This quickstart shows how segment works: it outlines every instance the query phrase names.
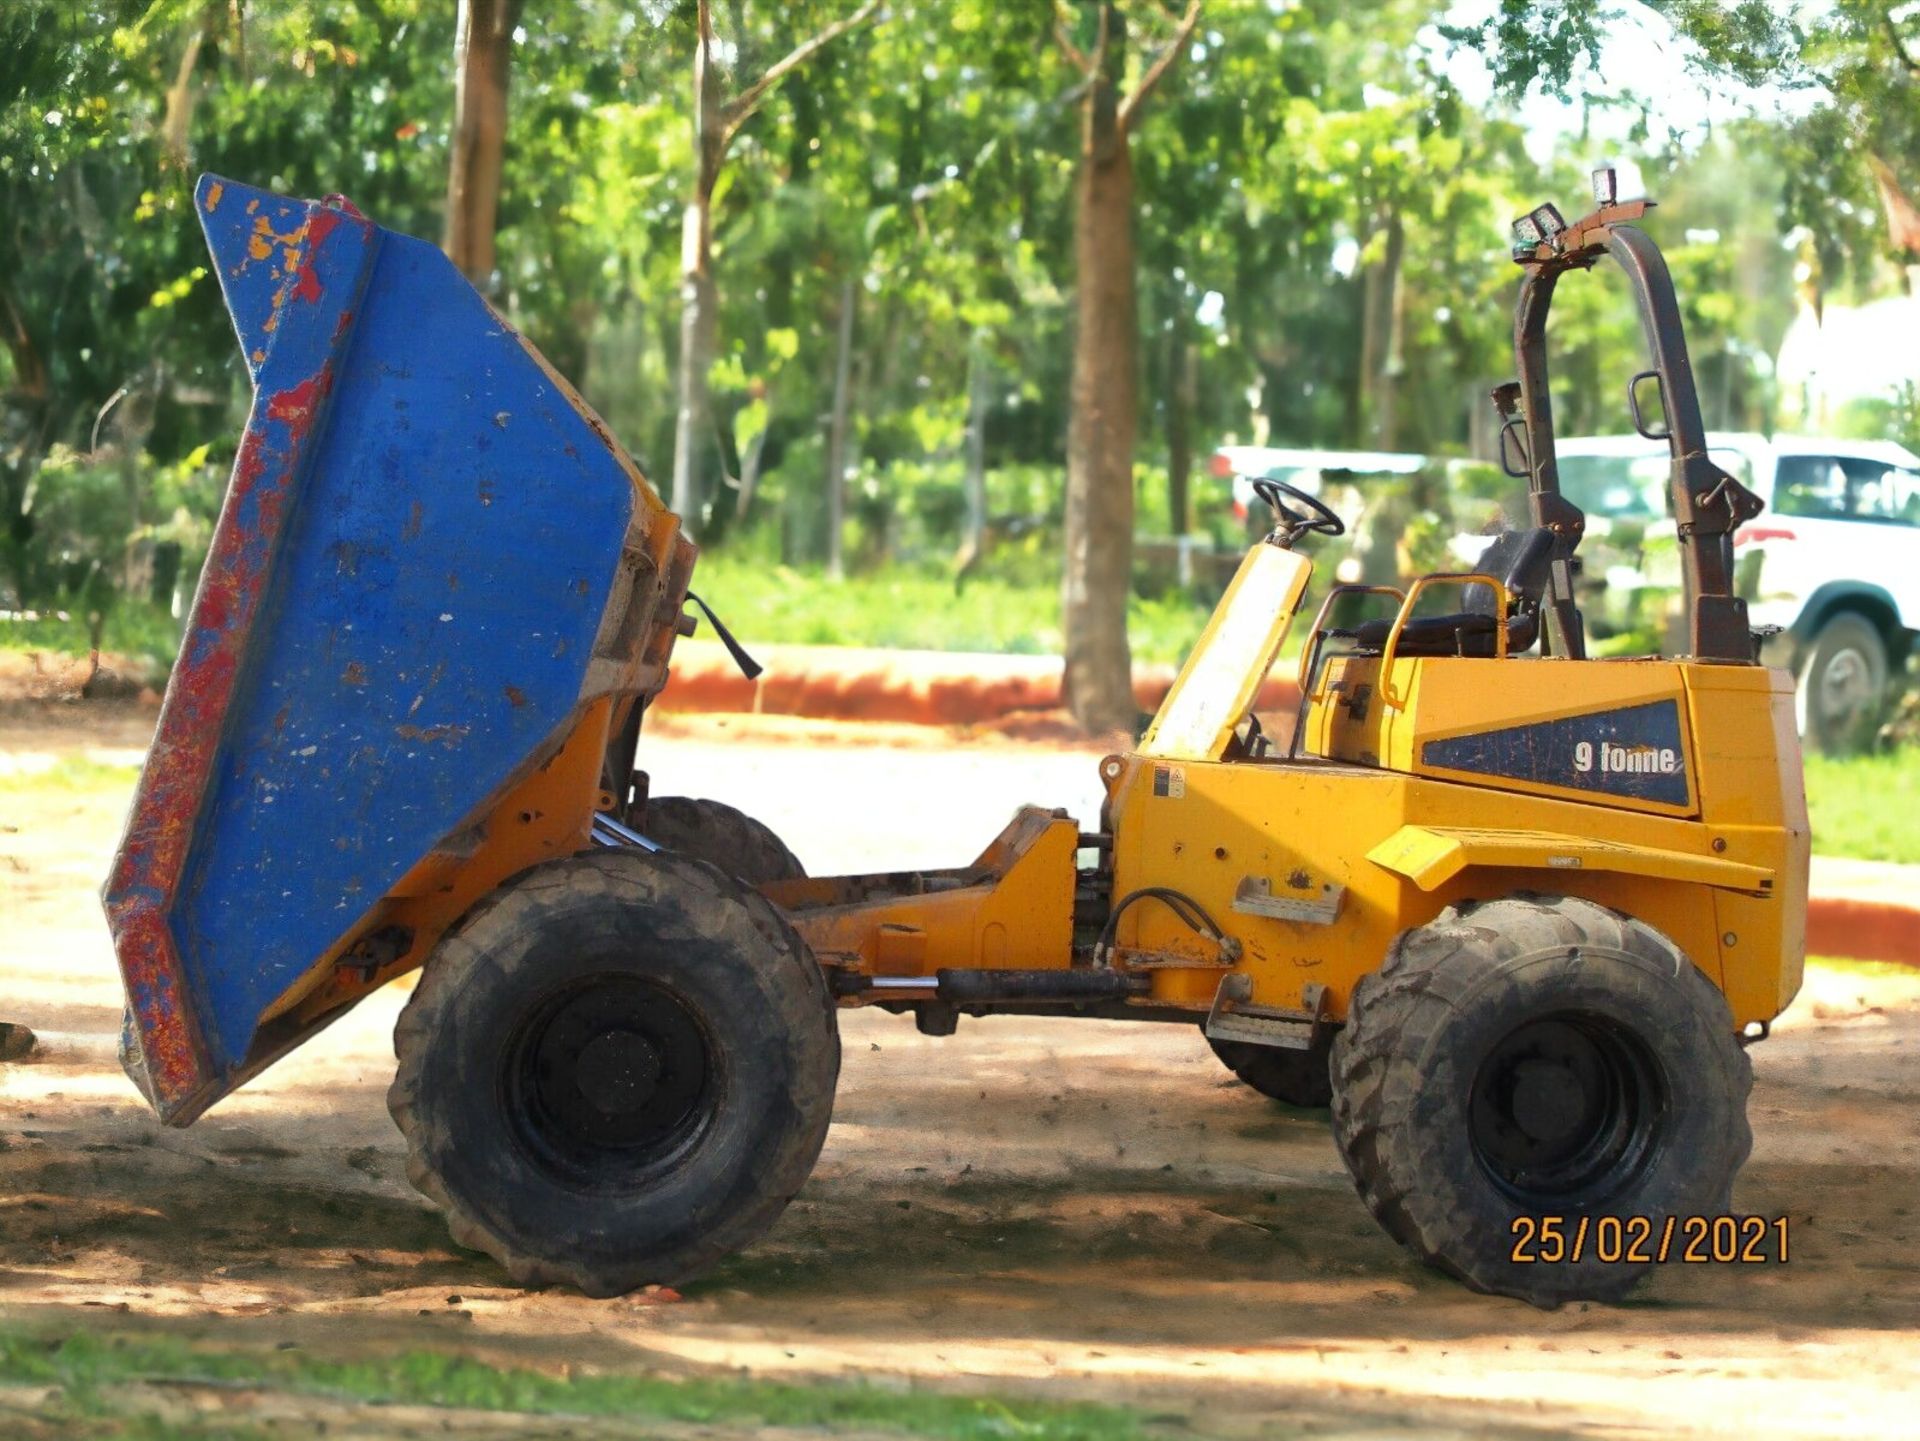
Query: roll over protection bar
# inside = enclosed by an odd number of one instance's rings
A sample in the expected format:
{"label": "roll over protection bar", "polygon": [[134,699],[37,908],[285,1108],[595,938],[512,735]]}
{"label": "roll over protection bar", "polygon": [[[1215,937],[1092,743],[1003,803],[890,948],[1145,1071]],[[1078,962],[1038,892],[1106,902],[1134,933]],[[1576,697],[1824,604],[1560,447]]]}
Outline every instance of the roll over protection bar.
{"label": "roll over protection bar", "polygon": [[[1752,663],[1756,653],[1745,601],[1733,592],[1733,534],[1764,507],[1759,498],[1711,460],[1673,281],[1660,249],[1649,235],[1630,224],[1653,206],[1650,200],[1618,201],[1614,171],[1603,169],[1594,173],[1595,211],[1569,225],[1552,205],[1543,205],[1514,223],[1514,260],[1526,269],[1516,302],[1514,344],[1518,380],[1498,387],[1492,397],[1502,421],[1500,455],[1509,472],[1528,479],[1531,523],[1554,531],[1556,544],[1548,596],[1542,608],[1546,625],[1545,650],[1574,659],[1584,655],[1583,631],[1572,588],[1572,558],[1584,531],[1585,514],[1559,491],[1545,333],[1553,294],[1562,273],[1591,268],[1605,255],[1617,261],[1632,289],[1653,366],[1630,380],[1627,395],[1637,432],[1650,440],[1666,440],[1671,455],[1670,488],[1682,555],[1690,654],[1696,659]],[[1666,429],[1650,430],[1640,413],[1639,388],[1648,378],[1658,383]],[[1520,446],[1522,470],[1507,458],[1514,441]]]}

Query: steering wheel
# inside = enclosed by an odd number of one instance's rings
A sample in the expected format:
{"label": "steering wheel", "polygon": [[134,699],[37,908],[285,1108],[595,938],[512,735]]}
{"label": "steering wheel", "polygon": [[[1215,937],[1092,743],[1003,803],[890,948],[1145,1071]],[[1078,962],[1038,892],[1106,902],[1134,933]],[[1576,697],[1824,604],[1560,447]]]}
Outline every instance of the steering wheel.
{"label": "steering wheel", "polygon": [[[1252,480],[1252,487],[1257,496],[1274,510],[1287,531],[1289,539],[1302,534],[1317,533],[1333,538],[1346,534],[1345,523],[1322,500],[1284,481],[1263,477]],[[1298,502],[1307,512],[1303,515],[1288,503],[1288,499]]]}

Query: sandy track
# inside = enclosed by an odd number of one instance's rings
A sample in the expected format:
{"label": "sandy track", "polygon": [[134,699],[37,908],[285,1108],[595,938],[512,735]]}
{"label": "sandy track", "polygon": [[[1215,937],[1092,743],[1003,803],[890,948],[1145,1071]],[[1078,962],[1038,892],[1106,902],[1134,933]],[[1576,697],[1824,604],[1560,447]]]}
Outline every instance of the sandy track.
{"label": "sandy track", "polygon": [[[769,1239],[675,1300],[516,1293],[487,1260],[457,1252],[401,1174],[401,1148],[383,1107],[399,993],[382,994],[184,1133],[158,1128],[113,1065],[119,990],[93,894],[117,833],[123,794],[86,789],[0,793],[0,1014],[35,1026],[45,1046],[34,1064],[0,1069],[0,1322],[136,1329],[267,1345],[288,1341],[337,1354],[433,1345],[538,1367],[747,1368],[756,1374],[913,1378],[925,1384],[1140,1402],[1198,1432],[1255,1435],[1282,1421],[1317,1432],[1784,1436],[1920,1434],[1911,1398],[1920,1391],[1920,1125],[1920,974],[1818,971],[1788,1019],[1756,1054],[1755,1151],[1736,1198],[1740,1208],[1790,1216],[1793,1262],[1784,1268],[1668,1267],[1624,1307],[1573,1306],[1551,1314],[1471,1294],[1415,1266],[1371,1224],[1353,1195],[1319,1116],[1278,1108],[1231,1082],[1189,1028],[1007,1019],[964,1023],[957,1038],[922,1039],[904,1018],[850,1015],[836,1122],[816,1177]],[[870,745],[864,732],[813,734],[806,750],[709,722],[651,742],[659,793],[693,787],[753,809],[781,828],[814,870],[965,860],[1024,799],[1088,809],[1094,755],[1014,746]],[[0,717],[0,752],[139,745],[138,716],[68,712]]]}

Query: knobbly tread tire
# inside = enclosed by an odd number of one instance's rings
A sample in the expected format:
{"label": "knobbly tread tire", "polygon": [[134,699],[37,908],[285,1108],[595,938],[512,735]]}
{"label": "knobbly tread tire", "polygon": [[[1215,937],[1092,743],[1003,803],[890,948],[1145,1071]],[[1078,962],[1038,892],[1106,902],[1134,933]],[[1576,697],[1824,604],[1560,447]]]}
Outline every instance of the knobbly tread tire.
{"label": "knobbly tread tire", "polygon": [[1593,1215],[1715,1215],[1729,1211],[1733,1179],[1752,1148],[1746,1114],[1752,1071],[1722,993],[1664,936],[1637,920],[1584,898],[1520,894],[1488,903],[1465,903],[1398,937],[1381,967],[1358,982],[1332,1054],[1334,1136],[1361,1198],[1383,1229],[1424,1261],[1482,1291],[1512,1296],[1548,1309],[1573,1299],[1618,1300],[1650,1267],[1586,1256],[1578,1265],[1512,1262],[1514,1217],[1539,1214],[1497,1186],[1472,1153],[1467,1107],[1475,1048],[1482,1057],[1503,1032],[1611,990],[1610,1014],[1633,1025],[1660,1063],[1672,1099],[1660,1152],[1623,1191],[1588,1211]]}
{"label": "knobbly tread tire", "polygon": [[757,890],[743,890],[743,898],[755,920],[765,934],[787,949],[807,957],[806,969],[835,1034],[836,1048],[838,1043],[838,1021],[839,1003],[834,995],[825,970],[812,957],[811,952],[784,912]]}
{"label": "knobbly tread tire", "polygon": [[[1843,755],[1871,746],[1876,718],[1885,715],[1890,699],[1889,682],[1895,672],[1885,636],[1869,617],[1856,610],[1844,609],[1830,615],[1808,641],[1795,666],[1796,705],[1805,747],[1818,754]],[[1833,720],[1819,711],[1813,690],[1822,684],[1820,673],[1831,652],[1850,643],[1866,662],[1874,697],[1863,712],[1850,723]]]}
{"label": "knobbly tread tire", "polygon": [[1324,1109],[1330,1105],[1333,1093],[1328,1046],[1318,1046],[1301,1050],[1207,1037],[1207,1041],[1216,1056],[1241,1082],[1267,1098],[1302,1109]]}
{"label": "knobbly tread tire", "polygon": [[753,887],[807,876],[804,866],[770,827],[734,807],[713,800],[689,797],[648,798],[635,829],[675,853],[706,861]]}
{"label": "knobbly tread tire", "polygon": [[[821,969],[775,907],[714,866],[671,853],[621,848],[586,852],[525,871],[478,904],[436,948],[395,1028],[396,1071],[388,1107],[407,1144],[407,1179],[442,1210],[456,1244],[491,1255],[522,1286],[569,1285],[594,1298],[686,1281],[759,1239],[811,1174],[830,1122],[841,1051],[832,1001]],[[639,1192],[597,1192],[572,1186],[539,1165],[497,1121],[499,1087],[489,1070],[511,1027],[510,1004],[544,994],[543,980],[569,963],[564,951],[583,930],[631,955],[650,981],[665,976],[704,1003],[702,1024],[721,1033],[728,1068],[713,1124],[671,1170]]]}

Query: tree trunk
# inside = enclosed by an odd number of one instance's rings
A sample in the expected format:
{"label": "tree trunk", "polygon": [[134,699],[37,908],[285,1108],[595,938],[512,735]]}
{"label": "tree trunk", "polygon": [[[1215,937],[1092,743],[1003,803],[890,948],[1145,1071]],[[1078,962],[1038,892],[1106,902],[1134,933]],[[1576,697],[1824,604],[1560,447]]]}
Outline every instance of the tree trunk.
{"label": "tree trunk", "polygon": [[677,400],[671,502],[689,535],[699,528],[705,499],[706,481],[704,460],[710,452],[710,403],[708,379],[717,343],[717,296],[710,269],[710,205],[704,193],[688,204],[683,220],[681,300],[682,310],[679,343]]}
{"label": "tree trunk", "polygon": [[452,140],[444,250],[476,287],[486,288],[496,268],[495,235],[502,174],[512,36],[519,19],[521,0],[460,0],[456,24],[456,114]]}
{"label": "tree trunk", "polygon": [[1190,526],[1191,416],[1197,401],[1197,359],[1188,338],[1184,301],[1181,297],[1169,335],[1167,434],[1168,462],[1168,508],[1170,533],[1177,538],[1187,534]]}
{"label": "tree trunk", "polygon": [[174,168],[185,170],[190,162],[191,119],[194,104],[193,73],[206,37],[205,20],[189,39],[173,84],[166,93],[161,133],[163,160]]}
{"label": "tree trunk", "polygon": [[30,483],[48,442],[48,401],[51,389],[48,371],[26,319],[0,277],[0,345],[4,345],[11,367],[11,385],[0,392],[0,413],[12,428],[14,442],[10,454],[0,450],[0,552],[4,552],[13,585],[15,603],[25,607],[34,598],[42,548],[34,545],[35,521],[27,506]]}
{"label": "tree trunk", "polygon": [[1083,100],[1083,136],[1076,183],[1074,238],[1076,270],[1076,328],[1070,396],[1063,602],[1066,700],[1080,726],[1093,733],[1133,729],[1139,717],[1132,690],[1126,607],[1130,593],[1134,499],[1132,467],[1136,427],[1137,324],[1132,175],[1128,142],[1117,116],[1125,57],[1124,21],[1116,4],[1106,4],[1106,41]]}
{"label": "tree trunk", "polygon": [[971,339],[968,354],[968,389],[969,403],[965,437],[965,489],[966,511],[962,555],[978,558],[984,550],[987,519],[987,503],[985,471],[987,411],[991,403],[991,388],[984,340],[977,332]]}
{"label": "tree trunk", "polygon": [[1405,371],[1405,351],[1407,287],[1404,282],[1405,262],[1405,227],[1402,217],[1397,213],[1390,219],[1388,263],[1390,270],[1388,340],[1378,392],[1377,422],[1381,447],[1394,450],[1402,443],[1398,405],[1401,381]]}
{"label": "tree trunk", "polygon": [[849,397],[855,308],[857,296],[857,277],[850,272],[843,283],[840,303],[827,456],[827,498],[828,510],[827,569],[829,578],[837,580],[844,578],[845,483],[848,457]]}
{"label": "tree trunk", "polygon": [[[867,0],[852,13],[812,34],[731,99],[722,103],[715,65],[711,0],[696,0],[697,35],[693,71],[693,106],[696,167],[695,183],[683,217],[680,355],[671,500],[684,528],[690,535],[702,522],[713,441],[708,375],[717,351],[717,293],[711,270],[712,197],[733,137],[775,85],[832,40],[875,17],[880,0]],[[735,21],[742,42],[746,39],[740,7],[735,5]]]}
{"label": "tree trunk", "polygon": [[1909,254],[1920,253],[1920,213],[1891,167],[1879,154],[1868,153],[1866,162],[1875,182],[1887,222],[1889,243],[1894,249]]}
{"label": "tree trunk", "polygon": [[12,369],[13,387],[18,393],[37,402],[46,400],[49,393],[48,372],[25,318],[4,283],[0,281],[0,342],[7,350]]}
{"label": "tree trunk", "polygon": [[769,385],[761,397],[766,409],[767,421],[752,438],[741,457],[734,519],[737,524],[747,518],[755,495],[775,411],[775,394]]}
{"label": "tree trunk", "polygon": [[1397,388],[1402,362],[1403,303],[1401,279],[1405,245],[1404,223],[1397,212],[1388,212],[1383,221],[1384,243],[1381,259],[1368,268],[1365,281],[1361,382],[1363,399],[1362,409],[1370,443],[1381,449],[1392,449],[1397,436]]}
{"label": "tree trunk", "polygon": [[688,535],[700,527],[706,487],[706,459],[710,452],[710,402],[708,380],[717,345],[717,295],[711,272],[711,200],[723,158],[722,118],[713,58],[713,35],[708,5],[702,0],[693,71],[693,104],[696,171],[693,190],[683,214],[681,265],[681,318],[671,504]]}

